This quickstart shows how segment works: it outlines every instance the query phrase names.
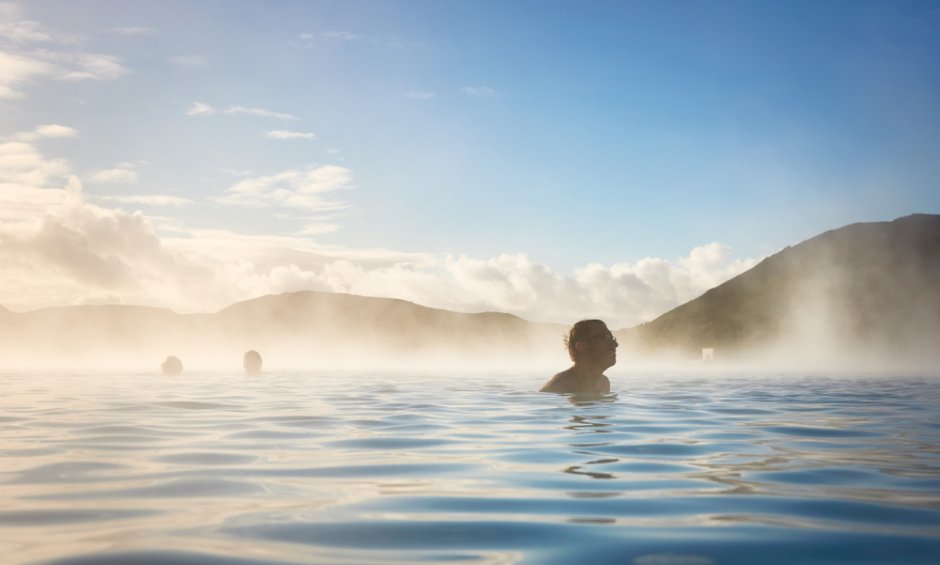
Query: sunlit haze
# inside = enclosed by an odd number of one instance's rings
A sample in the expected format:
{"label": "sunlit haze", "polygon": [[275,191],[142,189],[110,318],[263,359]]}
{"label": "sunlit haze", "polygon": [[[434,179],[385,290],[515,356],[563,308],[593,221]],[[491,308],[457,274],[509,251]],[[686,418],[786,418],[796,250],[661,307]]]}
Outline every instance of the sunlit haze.
{"label": "sunlit haze", "polygon": [[665,565],[940,564],[940,0],[0,0],[0,565],[283,565],[373,563]]}
{"label": "sunlit haze", "polygon": [[213,312],[239,301],[269,294],[313,290],[396,298],[460,312],[505,311],[533,321],[566,324],[583,317],[602,317],[615,329],[648,321],[756,265],[760,259],[823,231],[859,221],[885,221],[914,212],[939,214],[940,142],[940,10],[934,2],[733,2],[141,1],[32,1],[0,5],[0,305],[19,312],[55,305],[126,304],[166,307],[181,312]]}

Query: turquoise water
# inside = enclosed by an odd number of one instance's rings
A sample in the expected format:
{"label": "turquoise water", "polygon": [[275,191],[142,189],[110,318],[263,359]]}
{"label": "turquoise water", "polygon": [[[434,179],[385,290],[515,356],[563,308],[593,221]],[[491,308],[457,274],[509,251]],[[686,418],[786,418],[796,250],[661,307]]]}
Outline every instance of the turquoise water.
{"label": "turquoise water", "polygon": [[625,563],[637,565],[681,565],[803,563],[937,563],[940,555],[940,378],[799,375],[611,374],[613,394],[589,400],[534,392],[547,375],[270,373],[261,377],[199,372],[174,378],[143,374],[0,373],[0,551],[4,563],[161,563],[209,565],[219,563]]}

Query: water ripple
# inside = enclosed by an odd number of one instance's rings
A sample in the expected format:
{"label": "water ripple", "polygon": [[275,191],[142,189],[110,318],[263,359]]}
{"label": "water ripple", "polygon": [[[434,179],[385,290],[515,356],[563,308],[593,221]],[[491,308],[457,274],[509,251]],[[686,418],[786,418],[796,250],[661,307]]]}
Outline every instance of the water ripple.
{"label": "water ripple", "polygon": [[168,380],[155,375],[71,375],[7,373],[0,401],[0,543],[6,563],[53,563],[60,565],[139,563],[175,565],[418,562],[531,563],[613,562],[634,565],[721,565],[739,563],[934,563],[940,546],[940,385],[937,379],[808,375],[775,376],[613,375],[616,393],[580,398],[534,393],[545,375],[266,374],[262,380],[218,372]]}

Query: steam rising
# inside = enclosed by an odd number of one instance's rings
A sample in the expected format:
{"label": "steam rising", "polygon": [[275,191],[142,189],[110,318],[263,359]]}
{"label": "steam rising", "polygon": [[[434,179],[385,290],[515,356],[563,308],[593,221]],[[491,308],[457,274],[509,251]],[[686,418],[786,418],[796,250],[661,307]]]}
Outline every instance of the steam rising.
{"label": "steam rising", "polygon": [[730,359],[797,368],[936,371],[940,358],[936,346],[940,333],[940,216],[913,215],[890,222],[856,224],[826,233],[764,260],[761,264],[654,321],[625,333],[638,350],[668,348],[687,357],[695,348],[717,347],[717,355]]}

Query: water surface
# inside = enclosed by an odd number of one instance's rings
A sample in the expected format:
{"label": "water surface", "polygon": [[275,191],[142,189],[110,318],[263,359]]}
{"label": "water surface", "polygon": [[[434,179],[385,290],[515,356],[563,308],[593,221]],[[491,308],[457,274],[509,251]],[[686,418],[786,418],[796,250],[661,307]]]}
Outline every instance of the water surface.
{"label": "water surface", "polygon": [[535,393],[545,374],[269,373],[256,378],[234,373],[195,373],[173,378],[147,374],[0,373],[0,551],[6,563],[164,563],[209,565],[219,563],[629,563],[637,565],[704,565],[734,563],[936,563],[940,550],[940,380],[932,378],[804,375],[733,375],[611,374],[614,393],[593,399]]}

